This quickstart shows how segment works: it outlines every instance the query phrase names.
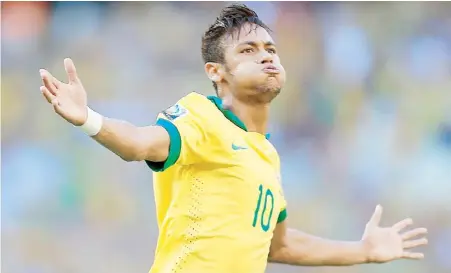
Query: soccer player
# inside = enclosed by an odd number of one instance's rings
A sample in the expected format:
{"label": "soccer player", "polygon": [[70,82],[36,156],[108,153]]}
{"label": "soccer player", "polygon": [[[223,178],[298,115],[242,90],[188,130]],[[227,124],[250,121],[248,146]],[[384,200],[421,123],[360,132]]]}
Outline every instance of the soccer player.
{"label": "soccer player", "polygon": [[399,259],[421,259],[424,255],[408,249],[427,244],[425,227],[404,231],[412,223],[412,219],[405,219],[390,227],[379,227],[382,208],[377,206],[365,229],[361,241],[343,242],[319,238],[287,227],[286,204],[280,182],[280,162],[277,152],[268,139],[266,132],[270,103],[280,92],[285,80],[285,72],[278,55],[275,43],[269,33],[268,27],[260,20],[255,12],[243,5],[234,4],[223,9],[219,16],[202,37],[202,55],[205,62],[205,72],[213,84],[217,96],[206,97],[197,93],[188,94],[171,107],[160,113],[154,125],[145,127],[136,127],[129,123],[104,117],[87,107],[87,96],[71,59],[65,59],[64,64],[69,80],[67,84],[56,79],[47,70],[39,70],[43,83],[41,91],[56,113],[126,161],[144,161],[154,172],[154,187],[158,225],[160,233],[151,273],[264,273],[268,261],[294,265],[340,266],[367,263],[381,263]]}

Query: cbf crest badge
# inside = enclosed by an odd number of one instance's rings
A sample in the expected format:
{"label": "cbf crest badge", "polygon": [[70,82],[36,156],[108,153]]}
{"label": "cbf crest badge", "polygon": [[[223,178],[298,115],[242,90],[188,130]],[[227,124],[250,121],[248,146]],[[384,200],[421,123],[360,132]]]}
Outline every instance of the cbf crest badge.
{"label": "cbf crest badge", "polygon": [[189,112],[184,107],[179,104],[176,104],[172,106],[164,111],[163,112],[164,116],[170,120],[174,120],[181,117],[186,115]]}

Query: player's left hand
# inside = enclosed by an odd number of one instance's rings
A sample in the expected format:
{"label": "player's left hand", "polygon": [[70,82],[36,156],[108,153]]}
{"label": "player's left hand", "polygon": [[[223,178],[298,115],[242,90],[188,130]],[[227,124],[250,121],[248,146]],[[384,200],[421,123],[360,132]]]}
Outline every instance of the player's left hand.
{"label": "player's left hand", "polygon": [[391,227],[380,227],[379,225],[382,214],[382,207],[378,205],[373,215],[367,224],[362,239],[365,246],[368,262],[373,263],[383,263],[398,259],[415,259],[415,260],[424,258],[424,254],[419,252],[411,252],[409,249],[427,244],[427,240],[424,235],[428,232],[426,228],[416,228],[408,231],[404,231],[405,228],[413,224],[412,218],[405,219],[395,224]]}

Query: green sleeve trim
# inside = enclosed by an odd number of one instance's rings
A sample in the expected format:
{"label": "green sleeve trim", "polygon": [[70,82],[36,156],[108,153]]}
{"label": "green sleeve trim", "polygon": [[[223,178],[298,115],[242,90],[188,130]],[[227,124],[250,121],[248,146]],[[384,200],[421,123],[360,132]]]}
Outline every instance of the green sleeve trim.
{"label": "green sleeve trim", "polygon": [[147,165],[155,172],[161,172],[167,169],[176,163],[180,156],[181,150],[181,137],[179,131],[175,125],[171,122],[167,120],[161,118],[157,120],[156,125],[163,127],[168,133],[170,137],[170,142],[168,158],[163,162],[156,162],[146,161]]}
{"label": "green sleeve trim", "polygon": [[277,223],[280,223],[284,221],[287,217],[287,212],[286,208],[282,210],[279,215],[277,221]]}

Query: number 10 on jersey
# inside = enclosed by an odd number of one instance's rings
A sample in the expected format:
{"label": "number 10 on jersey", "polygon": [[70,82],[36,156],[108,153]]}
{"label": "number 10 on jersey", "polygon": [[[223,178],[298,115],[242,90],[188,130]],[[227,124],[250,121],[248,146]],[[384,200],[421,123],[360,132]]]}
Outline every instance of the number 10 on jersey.
{"label": "number 10 on jersey", "polygon": [[[272,191],[268,189],[267,188],[265,192],[263,185],[259,185],[259,194],[256,207],[254,214],[253,224],[253,227],[255,227],[259,224],[264,232],[268,231],[270,227],[271,219],[273,214],[274,204],[274,197]],[[267,213],[267,217],[265,217],[265,214],[268,209],[270,213]],[[260,210],[262,206],[262,202],[263,206],[262,210]],[[261,201],[264,199],[264,202]]]}

